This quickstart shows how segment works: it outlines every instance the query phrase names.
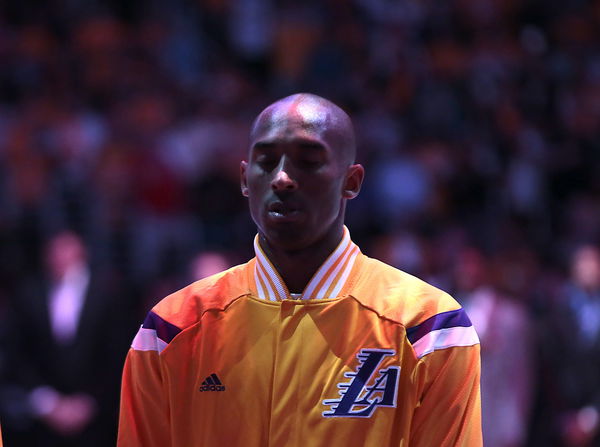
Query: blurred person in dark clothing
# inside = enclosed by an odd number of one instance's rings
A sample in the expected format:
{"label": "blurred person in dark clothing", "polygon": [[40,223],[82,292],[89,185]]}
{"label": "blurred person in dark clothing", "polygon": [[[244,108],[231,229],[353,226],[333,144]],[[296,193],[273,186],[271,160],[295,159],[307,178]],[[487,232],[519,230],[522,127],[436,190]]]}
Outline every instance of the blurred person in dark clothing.
{"label": "blurred person in dark clothing", "polygon": [[560,416],[562,435],[566,446],[600,446],[599,426],[600,398],[600,249],[594,245],[583,245],[576,250],[571,261],[571,278],[564,287],[563,296],[556,310],[556,318],[564,322],[557,327],[563,328],[559,358],[565,358],[558,363],[560,376],[558,384],[561,390],[564,408]]}
{"label": "blurred person in dark clothing", "polygon": [[86,250],[81,239],[72,232],[60,232],[48,241],[45,250],[45,274],[27,279],[9,303],[6,337],[6,365],[0,396],[4,436],[8,445],[22,446],[105,446],[114,444],[116,431],[120,370],[130,334],[125,328],[131,325],[125,320],[130,313],[123,310],[127,302],[120,299],[119,289],[113,278],[95,271],[88,262]]}
{"label": "blurred person in dark clothing", "polygon": [[539,411],[532,427],[531,446],[591,447],[600,445],[599,427],[600,395],[600,251],[597,245],[583,244],[574,251],[570,261],[570,277],[562,286],[554,287],[558,292],[548,301],[546,297],[538,307],[546,312],[539,324],[538,333],[540,352],[540,388],[537,405]]}

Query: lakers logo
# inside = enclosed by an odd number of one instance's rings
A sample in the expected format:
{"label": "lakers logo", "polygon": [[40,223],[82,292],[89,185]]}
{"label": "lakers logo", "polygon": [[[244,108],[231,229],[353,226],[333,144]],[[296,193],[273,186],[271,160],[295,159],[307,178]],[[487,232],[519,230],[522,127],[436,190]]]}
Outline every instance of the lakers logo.
{"label": "lakers logo", "polygon": [[343,375],[350,380],[337,385],[340,390],[338,399],[324,399],[323,404],[331,408],[321,414],[325,417],[370,417],[377,407],[396,407],[397,392],[400,370],[400,366],[377,370],[385,357],[395,355],[395,350],[363,349],[357,355],[359,364],[354,372],[348,372]]}

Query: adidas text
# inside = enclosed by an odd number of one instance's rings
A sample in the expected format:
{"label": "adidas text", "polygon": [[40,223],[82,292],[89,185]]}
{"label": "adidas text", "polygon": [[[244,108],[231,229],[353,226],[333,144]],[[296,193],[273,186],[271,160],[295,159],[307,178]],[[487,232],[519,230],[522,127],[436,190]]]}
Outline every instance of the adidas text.
{"label": "adidas text", "polygon": [[202,385],[199,389],[200,392],[209,391],[225,391],[225,386],[223,385]]}

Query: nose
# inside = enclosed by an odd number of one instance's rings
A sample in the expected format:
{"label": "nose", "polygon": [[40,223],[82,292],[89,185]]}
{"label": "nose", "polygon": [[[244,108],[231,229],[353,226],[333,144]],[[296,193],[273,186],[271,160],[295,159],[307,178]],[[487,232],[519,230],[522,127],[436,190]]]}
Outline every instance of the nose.
{"label": "nose", "polygon": [[271,188],[275,191],[284,191],[289,190],[289,191],[297,189],[297,183],[289,174],[289,170],[283,158],[276,170],[275,174],[271,182]]}

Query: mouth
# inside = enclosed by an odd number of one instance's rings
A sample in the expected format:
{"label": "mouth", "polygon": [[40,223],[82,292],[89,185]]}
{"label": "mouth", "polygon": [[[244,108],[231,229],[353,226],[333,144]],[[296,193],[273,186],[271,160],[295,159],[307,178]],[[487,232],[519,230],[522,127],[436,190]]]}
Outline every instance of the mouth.
{"label": "mouth", "polygon": [[299,217],[301,213],[300,209],[296,205],[279,201],[276,201],[269,204],[267,208],[267,213],[270,218],[277,221],[290,221],[295,220]]}

